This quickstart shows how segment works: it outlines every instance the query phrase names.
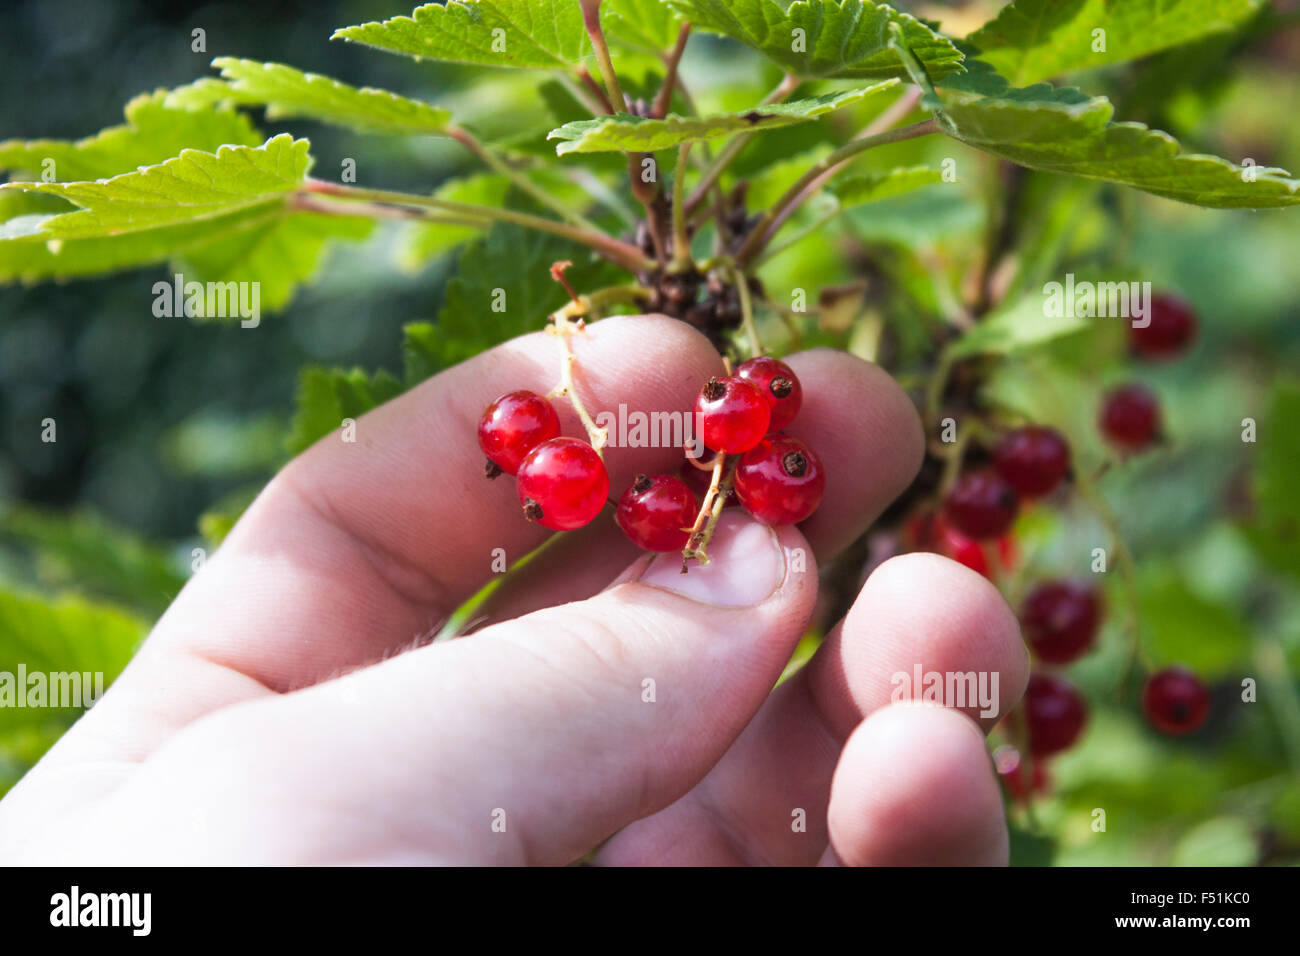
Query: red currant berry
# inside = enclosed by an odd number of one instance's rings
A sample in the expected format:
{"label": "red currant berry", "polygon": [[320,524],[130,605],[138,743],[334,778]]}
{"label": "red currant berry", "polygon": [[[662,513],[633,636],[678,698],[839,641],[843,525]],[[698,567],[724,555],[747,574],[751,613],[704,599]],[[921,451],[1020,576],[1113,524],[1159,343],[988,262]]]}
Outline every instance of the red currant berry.
{"label": "red currant berry", "polygon": [[1070,448],[1064,437],[1057,430],[1044,426],[1029,426],[1006,433],[994,450],[993,461],[997,473],[1023,497],[1041,497],[1053,491],[1066,475],[1070,467]]}
{"label": "red currant berry", "polygon": [[1025,639],[1040,660],[1055,664],[1067,663],[1080,657],[1090,649],[1095,641],[1102,615],[1101,598],[1096,589],[1080,583],[1065,581],[1049,581],[1037,585],[1029,594],[1022,605],[1020,618]]}
{"label": "red currant berry", "polygon": [[770,412],[769,432],[779,431],[789,425],[795,418],[802,404],[802,387],[793,370],[783,362],[769,357],[754,357],[740,364],[736,370],[736,376],[751,382],[759,387],[767,402]]}
{"label": "red currant berry", "polygon": [[770,525],[782,525],[798,523],[811,515],[820,504],[825,488],[825,475],[819,459],[804,443],[790,436],[779,434],[764,439],[741,458],[735,471],[734,488],[742,506],[755,518]]}
{"label": "red currant berry", "polygon": [[1156,396],[1143,385],[1132,383],[1113,389],[1104,398],[1099,423],[1102,432],[1109,441],[1124,450],[1135,451],[1145,448],[1158,439],[1161,426],[1160,408]]}
{"label": "red currant berry", "polygon": [[1150,360],[1161,360],[1177,357],[1187,350],[1197,333],[1197,321],[1195,313],[1191,305],[1176,295],[1165,293],[1158,293],[1151,298],[1148,324],[1144,327],[1129,326],[1131,350],[1137,357]]}
{"label": "red currant berry", "polygon": [[945,503],[945,513],[948,520],[957,531],[969,538],[978,540],[996,537],[1006,532],[1015,520],[1018,508],[1018,498],[1012,486],[992,471],[977,471],[964,474],[959,478],[950,492]]}
{"label": "red currant berry", "polygon": [[1193,732],[1203,725],[1208,715],[1211,703],[1209,690],[1203,681],[1193,673],[1181,667],[1172,667],[1157,672],[1148,679],[1143,689],[1142,704],[1147,720],[1160,732],[1172,736],[1180,736]]}
{"label": "red currant berry", "polygon": [[1024,702],[1030,750],[1034,756],[1046,756],[1069,748],[1079,737],[1087,720],[1087,707],[1081,695],[1073,685],[1064,679],[1053,675],[1040,673],[1030,675],[1024,698]]}
{"label": "red currant berry", "polygon": [[609,479],[603,462],[591,445],[574,438],[560,437],[545,441],[529,452],[519,467],[517,478],[517,493],[526,518],[554,530],[572,530],[588,524],[599,512],[608,499]]}
{"label": "red currant berry", "polygon": [[484,412],[478,426],[478,439],[480,447],[491,462],[510,475],[517,474],[520,464],[526,455],[544,441],[557,437],[560,433],[560,423],[555,409],[547,399],[530,391],[518,390],[503,395],[490,404]]}
{"label": "red currant berry", "polygon": [[695,402],[696,421],[701,430],[701,437],[708,448],[727,454],[743,453],[756,446],[767,432],[770,420],[770,414],[767,401],[760,389],[751,382],[735,377],[721,379],[713,378],[703,387]]}
{"label": "red currant berry", "polygon": [[1024,762],[1013,748],[1004,748],[1012,752],[1005,761],[1005,769],[995,753],[995,765],[1003,783],[1012,796],[1020,800],[1026,800],[1033,795],[1049,791],[1052,785],[1052,779],[1045,759],[1034,760],[1030,784],[1026,785]]}
{"label": "red currant berry", "polygon": [[689,529],[695,520],[698,506],[694,496],[683,480],[665,475],[648,476],[638,475],[631,486],[621,496],[616,513],[617,522],[628,538],[639,547],[649,551],[660,552],[678,551],[685,547],[689,536]]}

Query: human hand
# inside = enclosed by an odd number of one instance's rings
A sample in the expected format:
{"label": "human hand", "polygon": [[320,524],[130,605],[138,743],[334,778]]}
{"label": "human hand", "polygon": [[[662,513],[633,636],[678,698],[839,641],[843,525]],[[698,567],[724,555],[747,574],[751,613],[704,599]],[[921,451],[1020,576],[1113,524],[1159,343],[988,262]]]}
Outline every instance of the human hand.
{"label": "human hand", "polygon": [[[558,377],[559,354],[541,333],[520,338],[448,371],[360,419],[355,444],[329,436],[285,467],[171,605],[131,664],[105,696],[0,803],[0,842],[12,863],[566,863],[590,853],[606,864],[1002,863],[1008,852],[1001,798],[981,734],[998,718],[890,701],[897,671],[998,672],[1004,714],[1024,688],[1028,666],[1014,617],[989,582],[954,562],[927,553],[894,558],[878,568],[809,664],[771,691],[815,608],[817,565],[848,544],[913,479],[924,438],[911,402],[884,372],[842,352],[814,351],[787,358],[806,386],[803,410],[790,431],[819,451],[828,477],[824,503],[802,526],[771,529],[728,511],[710,548],[713,562],[681,576],[678,556],[640,556],[606,516],[569,535],[507,581],[485,608],[483,626],[469,638],[426,644],[450,613],[492,578],[492,550],[501,547],[511,564],[542,542],[548,532],[521,519],[511,480],[484,481],[474,427],[481,409],[501,392],[522,387],[545,393]],[[583,398],[592,409],[687,410],[697,389],[722,363],[705,339],[675,319],[606,318],[575,340]],[[675,470],[679,448],[609,448],[607,458],[616,494],[637,474]]]}

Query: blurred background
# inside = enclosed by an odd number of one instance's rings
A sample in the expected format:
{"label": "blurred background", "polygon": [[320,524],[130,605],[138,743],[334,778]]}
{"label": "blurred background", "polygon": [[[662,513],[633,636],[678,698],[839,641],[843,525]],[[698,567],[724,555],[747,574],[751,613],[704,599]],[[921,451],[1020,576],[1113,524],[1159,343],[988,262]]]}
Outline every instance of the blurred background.
{"label": "blurred background", "polygon": [[[1012,806],[1014,862],[1113,865],[1148,863],[1249,865],[1300,861],[1300,703],[1295,675],[1300,656],[1300,514],[1294,470],[1300,462],[1300,222],[1293,212],[1212,212],[1111,188],[1034,174],[1025,188],[1043,214],[1026,223],[1054,276],[1100,268],[1136,275],[1195,303],[1202,334],[1187,360],[1141,372],[1163,400],[1173,447],[1107,478],[1104,490],[1138,561],[1142,637],[1153,660],[1186,662],[1214,684],[1217,703],[1209,726],[1186,741],[1155,738],[1118,687],[1129,649],[1114,612],[1097,651],[1070,670],[1093,706],[1085,743],[1053,763],[1049,792]],[[369,244],[335,250],[316,282],[301,289],[282,315],[264,316],[255,349],[236,326],[153,317],[147,289],[169,273],[162,266],[66,285],[0,286],[0,668],[104,670],[111,679],[189,574],[195,548],[211,548],[227,522],[284,460],[299,370],[310,364],[401,371],[402,325],[437,316],[455,255],[403,260],[385,232]],[[535,77],[422,63],[328,40],[333,28],[409,12],[391,1],[245,4],[131,0],[10,0],[0,41],[0,139],[79,138],[119,122],[131,96],[212,74],[207,62],[219,54],[273,60],[465,109],[492,140],[546,117]],[[1174,132],[1186,148],[1300,170],[1300,36],[1291,2],[1276,5],[1291,21],[1210,40],[1077,80],[1087,92],[1110,94],[1121,117]],[[773,261],[764,277],[769,289],[830,286],[860,278],[862,255],[941,272],[979,240],[987,218],[974,180],[969,191],[881,204],[844,227],[860,256],[843,255],[844,233],[830,232]],[[990,387],[1000,402],[1064,429],[1085,459],[1099,455],[1092,422],[1096,385],[1129,377],[1116,330],[1066,339],[1003,366]],[[422,192],[469,168],[455,146],[440,141],[355,136],[311,123],[274,124],[311,140],[319,169],[355,158],[361,182]],[[1035,578],[1078,571],[1077,555],[1104,534],[1085,508],[1033,510],[1021,522],[1022,561]],[[736,46],[698,37],[683,71],[706,98],[745,106],[773,84]],[[0,710],[0,793],[13,783],[77,714]],[[886,298],[885,351],[870,350],[906,381],[924,368],[903,323],[927,305],[924,294]],[[998,2],[899,4],[963,36],[996,12]],[[817,123],[783,133],[774,150],[794,156],[818,145]],[[909,161],[935,160],[961,147],[918,142],[895,154]],[[1242,677],[1259,682],[1259,703],[1240,705]],[[1259,421],[1259,443],[1240,441],[1245,417]],[[39,440],[44,418],[58,421],[58,442]],[[206,52],[190,50],[195,27],[206,32]],[[1105,834],[1091,828],[1098,806],[1108,813]],[[517,148],[545,150],[541,138]],[[879,317],[854,317],[863,329]]]}

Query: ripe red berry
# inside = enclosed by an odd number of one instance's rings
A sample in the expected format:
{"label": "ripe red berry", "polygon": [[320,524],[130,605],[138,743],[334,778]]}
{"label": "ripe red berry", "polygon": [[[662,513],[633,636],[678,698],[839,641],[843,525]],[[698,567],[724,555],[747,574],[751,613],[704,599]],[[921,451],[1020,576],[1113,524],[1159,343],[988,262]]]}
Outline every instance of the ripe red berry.
{"label": "ripe red berry", "polygon": [[1127,451],[1136,451],[1144,448],[1158,439],[1161,426],[1160,408],[1156,396],[1142,384],[1130,383],[1114,389],[1105,396],[1098,424],[1103,434],[1110,442]]}
{"label": "ripe red berry", "polygon": [[1014,488],[995,473],[981,470],[963,474],[954,485],[945,502],[945,513],[948,520],[957,531],[969,538],[977,540],[996,537],[1006,532],[1015,520],[1018,508],[1018,499]]}
{"label": "ripe red berry", "polygon": [[1176,357],[1187,350],[1197,333],[1197,318],[1191,305],[1179,297],[1169,293],[1157,293],[1151,298],[1148,324],[1144,327],[1130,326],[1129,330],[1131,350],[1137,357],[1150,360],[1162,360]]}
{"label": "ripe red berry", "polygon": [[994,466],[998,474],[1023,497],[1040,497],[1053,491],[1066,475],[1070,467],[1070,448],[1064,437],[1053,428],[1042,426],[1027,426],[1007,433],[996,446],[993,457]]}
{"label": "ripe red berry", "polygon": [[621,496],[616,513],[617,522],[628,538],[639,547],[653,552],[668,552],[682,550],[686,545],[690,528],[696,517],[698,506],[694,496],[683,480],[665,475],[648,476],[638,475],[631,486]]}
{"label": "ripe red berry", "polygon": [[574,438],[561,437],[551,439],[537,446],[525,457],[519,468],[517,478],[517,493],[526,518],[554,530],[572,530],[588,524],[599,512],[608,499],[609,479],[603,462],[590,444]]}
{"label": "ripe red berry", "polygon": [[1050,755],[1069,748],[1079,737],[1087,720],[1087,708],[1082,696],[1070,682],[1054,675],[1038,673],[1030,676],[1024,698],[1024,705],[1030,750],[1036,757]]}
{"label": "ripe red berry", "polygon": [[825,475],[819,459],[804,443],[790,436],[779,434],[764,439],[740,459],[735,472],[734,488],[742,506],[757,519],[770,525],[794,524],[808,518],[821,502],[825,485]]}
{"label": "ripe red berry", "polygon": [[777,359],[761,356],[742,362],[736,369],[736,376],[751,382],[758,386],[769,406],[770,414],[769,432],[779,431],[789,425],[795,418],[802,404],[802,387],[796,375],[789,366]]}
{"label": "ripe red berry", "polygon": [[701,437],[708,448],[727,454],[743,453],[756,446],[768,430],[770,419],[768,403],[760,389],[751,382],[733,376],[721,379],[711,378],[698,395],[695,403],[696,421],[701,430]]}
{"label": "ripe red berry", "polygon": [[503,395],[490,404],[484,412],[478,426],[478,444],[490,461],[508,474],[516,475],[523,458],[538,445],[560,435],[560,423],[555,409],[547,399],[530,391],[518,390]]}
{"label": "ripe red berry", "polygon": [[998,769],[1002,780],[1008,791],[1017,799],[1024,800],[1035,794],[1046,792],[1051,789],[1052,783],[1051,775],[1045,759],[1034,760],[1030,785],[1026,785],[1024,769],[1024,762],[1019,760],[1017,755],[1015,762],[1006,770]]}
{"label": "ripe red berry", "polygon": [[1041,661],[1057,664],[1067,663],[1080,657],[1093,646],[1101,620],[1101,599],[1097,590],[1081,583],[1066,581],[1048,581],[1039,584],[1029,594],[1022,605],[1020,618],[1025,639]]}
{"label": "ripe red berry", "polygon": [[1181,736],[1195,731],[1206,721],[1210,707],[1210,693],[1204,682],[1192,672],[1180,667],[1171,667],[1153,674],[1144,685],[1142,704],[1147,719],[1159,732],[1173,736]]}

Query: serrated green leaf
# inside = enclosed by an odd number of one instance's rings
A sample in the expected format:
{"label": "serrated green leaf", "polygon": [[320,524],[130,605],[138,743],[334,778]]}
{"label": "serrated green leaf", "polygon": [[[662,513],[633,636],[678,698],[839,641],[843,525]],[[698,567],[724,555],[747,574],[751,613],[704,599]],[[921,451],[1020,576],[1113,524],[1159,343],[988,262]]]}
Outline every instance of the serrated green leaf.
{"label": "serrated green leaf", "polygon": [[1071,72],[1134,59],[1238,27],[1261,8],[1262,0],[1040,0],[1016,0],[1001,9],[996,17],[966,39],[980,50],[980,59],[992,65],[1015,85],[1029,84]]}
{"label": "serrated green leaf", "polygon": [[168,91],[162,90],[133,98],[125,108],[126,124],[108,128],[90,137],[75,141],[54,140],[10,141],[0,143],[0,170],[19,170],[38,177],[46,168],[46,160],[53,160],[53,181],[64,182],[109,178],[145,166],[155,165],[188,149],[214,151],[224,145],[256,146],[262,140],[247,117],[232,110],[190,109],[167,105]]}
{"label": "serrated green leaf", "polygon": [[1013,90],[1004,79],[986,68],[945,79],[937,104],[927,98],[924,103],[935,111],[941,128],[951,136],[974,147],[1028,167],[1128,185],[1159,196],[1193,204],[1223,208],[1259,208],[1300,203],[1300,180],[1292,179],[1285,170],[1262,167],[1243,168],[1215,156],[1180,153],[1178,143],[1167,134],[1138,123],[1112,123],[1113,107],[1105,97],[1089,97],[1076,89],[1039,85]]}
{"label": "serrated green leaf", "polygon": [[911,192],[926,185],[942,182],[942,174],[938,170],[924,166],[896,167],[884,173],[867,173],[837,181],[831,187],[831,191],[838,199],[842,207],[846,209]]}
{"label": "serrated green leaf", "polygon": [[227,82],[228,100],[243,105],[265,105],[269,119],[297,118],[303,117],[360,131],[412,135],[443,134],[451,118],[450,111],[384,90],[367,87],[359,89],[322,75],[304,72],[287,65],[220,56],[212,61]]}
{"label": "serrated green leaf", "polygon": [[948,355],[953,358],[965,358],[977,355],[1007,355],[1045,344],[1060,337],[1077,332],[1087,327],[1090,319],[1074,315],[1054,314],[1045,307],[1045,297],[1041,295],[1029,295],[1010,306],[988,315],[951,345]]}
{"label": "serrated green leaf", "polygon": [[403,346],[404,376],[407,387],[413,387],[441,370],[437,327],[432,323],[426,322],[408,323],[403,328]]}
{"label": "serrated green leaf", "polygon": [[757,131],[807,122],[897,84],[897,80],[886,80],[863,89],[836,92],[786,103],[762,106],[746,111],[703,117],[686,117],[670,115],[660,120],[624,114],[572,122],[551,131],[547,138],[561,140],[556,149],[557,154],[627,151],[652,152],[673,147],[687,141],[709,140],[743,131]]}
{"label": "serrated green leaf", "polygon": [[207,220],[243,211],[283,204],[284,198],[301,184],[310,166],[309,142],[281,134],[258,147],[222,146],[214,153],[188,149],[163,163],[96,182],[50,183],[12,183],[0,186],[0,190],[21,189],[43,192],[65,198],[81,209],[45,222],[41,235],[56,239],[96,238]]}
{"label": "serrated green leaf", "polygon": [[415,8],[410,16],[400,16],[381,22],[372,22],[336,30],[331,38],[355,42],[418,58],[499,67],[551,69],[579,62],[592,51],[577,0],[450,0],[446,4],[430,3]]}
{"label": "serrated green leaf", "polygon": [[899,55],[888,46],[890,22],[899,23],[907,43],[933,79],[961,69],[963,55],[951,42],[914,17],[868,0],[797,0],[785,9],[774,0],[669,0],[680,15],[700,29],[729,36],[758,51],[799,77],[905,78],[907,74]]}
{"label": "serrated green leaf", "polygon": [[602,28],[611,44],[651,55],[658,55],[674,46],[683,21],[665,0],[605,0],[601,8]]}
{"label": "serrated green leaf", "polygon": [[293,454],[301,452],[323,437],[341,428],[345,419],[356,419],[404,391],[402,383],[389,373],[382,370],[372,375],[361,369],[344,370],[310,366],[301,370],[295,401],[295,410],[287,443],[288,450]]}
{"label": "serrated green leaf", "polygon": [[555,236],[497,222],[485,235],[462,249],[455,277],[446,284],[444,304],[437,318],[439,364],[443,367],[455,364],[499,343],[541,327],[546,317],[569,298],[564,289],[550,277],[550,267],[555,261],[569,260],[575,263],[565,276],[578,290],[591,291],[625,278],[625,273],[602,260],[595,259],[586,249]]}

